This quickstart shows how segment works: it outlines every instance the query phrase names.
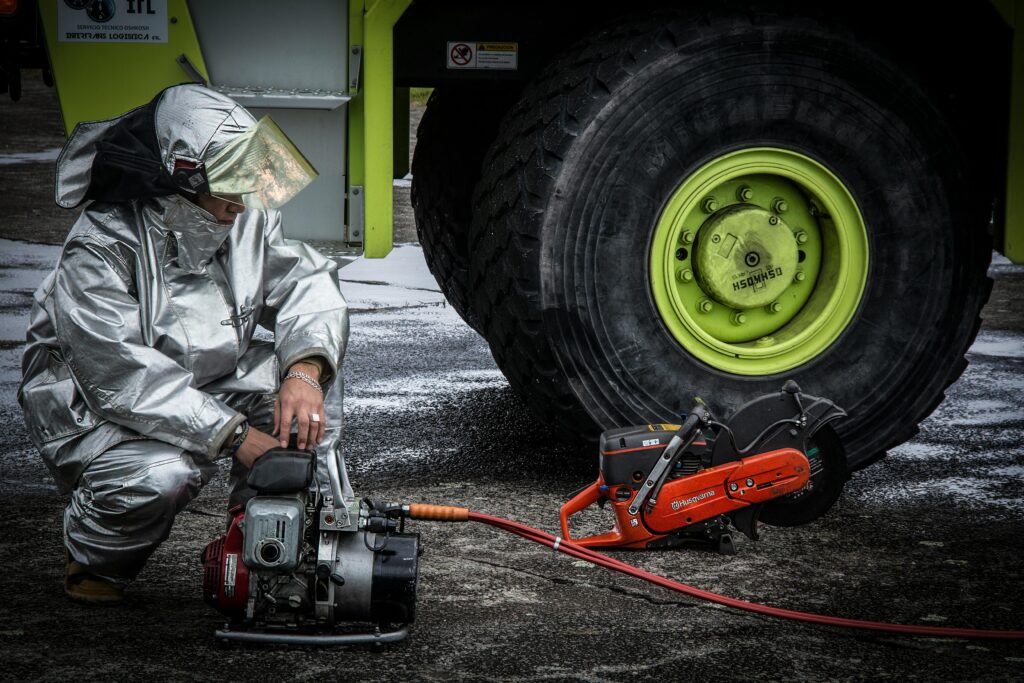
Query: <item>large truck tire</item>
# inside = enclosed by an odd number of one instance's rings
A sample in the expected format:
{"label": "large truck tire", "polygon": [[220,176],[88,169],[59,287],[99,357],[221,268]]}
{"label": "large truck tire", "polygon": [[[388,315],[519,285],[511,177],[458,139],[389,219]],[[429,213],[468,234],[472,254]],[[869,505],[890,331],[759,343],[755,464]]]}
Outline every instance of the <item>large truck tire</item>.
{"label": "large truck tire", "polygon": [[435,89],[431,94],[417,130],[417,139],[411,170],[413,176],[411,194],[418,238],[429,268],[450,305],[470,326],[479,331],[467,294],[468,266],[468,234],[471,222],[473,189],[480,176],[480,168],[488,147],[495,138],[500,117],[508,108],[516,93],[506,90],[496,93],[451,89]]}
{"label": "large truck tire", "polygon": [[[475,198],[470,285],[479,326],[508,381],[536,412],[576,435],[593,438],[601,429],[676,419],[698,395],[722,418],[745,401],[794,379],[807,393],[831,398],[850,415],[837,425],[850,470],[865,466],[912,436],[962,370],[992,283],[988,280],[990,197],[974,186],[956,134],[915,77],[866,40],[805,16],[711,9],[702,16],[671,16],[623,24],[592,36],[548,67],[526,90],[506,118],[485,162]],[[810,495],[807,518],[825,512]],[[804,521],[789,508],[785,522]]]}

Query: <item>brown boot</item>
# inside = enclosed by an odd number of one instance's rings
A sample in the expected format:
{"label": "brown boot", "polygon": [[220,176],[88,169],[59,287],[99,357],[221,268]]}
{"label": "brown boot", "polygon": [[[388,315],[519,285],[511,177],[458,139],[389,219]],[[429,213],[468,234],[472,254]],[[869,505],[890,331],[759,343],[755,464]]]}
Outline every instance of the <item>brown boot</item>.
{"label": "brown boot", "polygon": [[84,603],[95,604],[111,604],[123,601],[125,591],[113,582],[91,574],[85,566],[68,558],[66,562],[64,585],[65,593],[73,600]]}

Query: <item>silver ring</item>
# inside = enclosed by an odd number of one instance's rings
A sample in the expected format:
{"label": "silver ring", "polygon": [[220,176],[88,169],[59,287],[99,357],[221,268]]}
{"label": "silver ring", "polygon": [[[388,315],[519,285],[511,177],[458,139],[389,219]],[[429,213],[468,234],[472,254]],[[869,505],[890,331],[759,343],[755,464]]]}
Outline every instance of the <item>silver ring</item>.
{"label": "silver ring", "polygon": [[315,423],[319,423],[320,421],[320,415],[317,413],[314,413],[310,414],[310,420]]}

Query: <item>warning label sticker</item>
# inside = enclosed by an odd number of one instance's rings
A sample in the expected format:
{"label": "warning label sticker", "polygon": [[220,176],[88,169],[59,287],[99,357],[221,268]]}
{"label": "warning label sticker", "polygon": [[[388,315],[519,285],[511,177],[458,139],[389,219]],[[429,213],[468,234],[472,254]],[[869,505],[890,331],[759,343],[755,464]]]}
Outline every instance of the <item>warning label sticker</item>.
{"label": "warning label sticker", "polygon": [[238,554],[226,554],[226,563],[224,577],[224,592],[226,597],[234,597],[237,573],[237,568]]}
{"label": "warning label sticker", "polygon": [[506,70],[516,70],[518,66],[518,44],[513,42],[448,41],[447,45],[447,69]]}
{"label": "warning label sticker", "polygon": [[167,42],[168,16],[167,0],[64,0],[58,3],[58,42]]}

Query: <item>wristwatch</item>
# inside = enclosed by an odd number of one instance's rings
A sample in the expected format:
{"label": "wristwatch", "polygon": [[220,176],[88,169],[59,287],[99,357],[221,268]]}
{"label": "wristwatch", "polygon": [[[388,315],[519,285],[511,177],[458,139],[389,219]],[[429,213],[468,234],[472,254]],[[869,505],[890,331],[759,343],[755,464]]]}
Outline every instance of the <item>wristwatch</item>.
{"label": "wristwatch", "polygon": [[242,421],[235,429],[230,439],[227,439],[222,449],[222,455],[225,457],[232,457],[238,450],[247,437],[249,429],[249,425],[247,421]]}

